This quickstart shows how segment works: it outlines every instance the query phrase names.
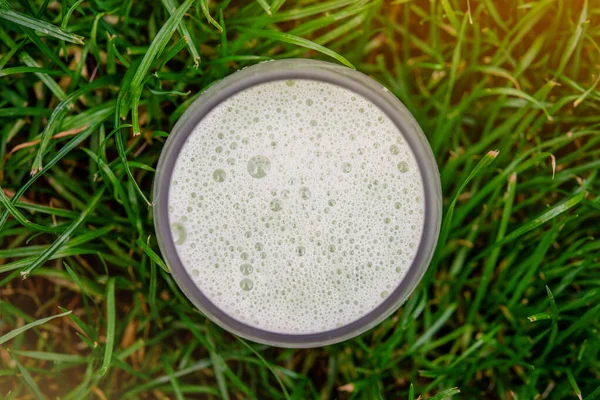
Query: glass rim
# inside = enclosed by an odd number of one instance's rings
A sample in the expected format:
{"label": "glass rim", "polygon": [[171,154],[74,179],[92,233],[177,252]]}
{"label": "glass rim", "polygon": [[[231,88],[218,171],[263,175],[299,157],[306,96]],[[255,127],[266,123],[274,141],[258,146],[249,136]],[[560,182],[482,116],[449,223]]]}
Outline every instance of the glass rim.
{"label": "glass rim", "polygon": [[[154,205],[153,209],[154,223],[158,244],[173,277],[180,288],[191,302],[207,317],[221,327],[246,339],[273,346],[296,348],[318,347],[343,341],[363,333],[381,322],[399,308],[414,290],[426,271],[432,258],[440,231],[442,208],[440,177],[432,151],[423,132],[414,118],[402,103],[382,85],[362,73],[340,65],[322,61],[303,59],[287,59],[264,62],[242,69],[211,86],[198,97],[183,114],[173,128],[161,152],[154,181],[153,197]],[[189,136],[207,115],[218,105],[230,97],[253,86],[279,80],[316,80],[339,86],[363,97],[381,109],[398,128],[411,149],[417,162],[422,180],[425,201],[423,230],[415,257],[401,281],[382,303],[356,320],[338,328],[321,332],[301,334],[278,333],[258,328],[236,319],[219,308],[200,290],[186,270],[178,255],[171,232],[168,209],[169,192],[172,173],[180,151]]]}

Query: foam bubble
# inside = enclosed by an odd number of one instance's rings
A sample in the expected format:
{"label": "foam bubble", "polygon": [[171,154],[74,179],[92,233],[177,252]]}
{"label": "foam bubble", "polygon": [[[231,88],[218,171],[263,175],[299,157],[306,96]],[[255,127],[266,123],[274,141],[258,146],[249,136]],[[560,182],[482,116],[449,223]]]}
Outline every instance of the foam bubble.
{"label": "foam bubble", "polygon": [[265,156],[261,155],[257,155],[252,157],[248,160],[247,167],[248,173],[254,178],[264,178],[268,173],[270,169],[271,165],[270,160]]}
{"label": "foam bubble", "polygon": [[252,280],[248,278],[245,278],[241,280],[240,285],[241,289],[245,291],[250,291],[254,286],[254,284]]}
{"label": "foam bubble", "polygon": [[224,182],[226,177],[226,172],[222,169],[216,169],[213,173],[213,180],[216,182]]}
{"label": "foam bubble", "polygon": [[275,212],[280,211],[282,210],[283,206],[283,204],[281,200],[277,199],[273,199],[270,203],[270,209]]}
{"label": "foam bubble", "polygon": [[240,267],[240,271],[241,271],[243,275],[250,275],[253,271],[253,266],[250,264],[242,264]]}

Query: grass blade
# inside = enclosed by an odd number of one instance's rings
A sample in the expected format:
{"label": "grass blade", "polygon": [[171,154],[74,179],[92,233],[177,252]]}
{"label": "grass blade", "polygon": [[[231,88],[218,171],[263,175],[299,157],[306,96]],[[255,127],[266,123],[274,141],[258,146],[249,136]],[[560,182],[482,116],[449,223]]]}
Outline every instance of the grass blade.
{"label": "grass blade", "polygon": [[206,336],[208,342],[210,345],[209,355],[213,365],[213,369],[221,397],[224,400],[230,400],[228,385],[225,376],[224,371],[228,369],[224,359],[215,349],[215,344],[209,329]]}
{"label": "grass blade", "polygon": [[219,23],[210,15],[210,13],[208,5],[208,0],[200,0],[200,6],[202,11],[208,22],[216,28],[219,32],[220,34],[223,30],[223,29]]}
{"label": "grass blade", "polygon": [[584,398],[584,400],[599,400],[600,398],[600,386],[598,386],[592,393]]}
{"label": "grass blade", "polygon": [[453,388],[442,391],[429,399],[431,400],[445,400],[448,398],[460,393],[460,390],[457,388]]}
{"label": "grass blade", "polygon": [[[69,314],[69,318],[87,335],[87,338],[96,340],[96,332],[94,328],[87,324],[74,314]],[[61,307],[59,308],[63,311],[65,311],[65,309]]]}
{"label": "grass blade", "polygon": [[[159,65],[157,69],[158,71],[162,70],[169,60],[170,60],[178,54],[188,44],[189,40],[186,36],[183,36],[167,51]],[[155,77],[157,74],[155,72]]]}
{"label": "grass blade", "polygon": [[36,31],[63,41],[83,45],[84,43],[84,37],[67,32],[56,26],[41,20],[33,18],[19,12],[11,10],[0,10],[0,18],[7,20],[21,26],[32,29]]}
{"label": "grass blade", "polygon": [[26,279],[33,271],[42,265],[65,243],[70,239],[72,234],[76,231],[93,211],[104,193],[104,188],[101,188],[91,199],[86,208],[74,222],[55,240],[53,244],[49,247],[27,267],[21,271],[21,276]]}
{"label": "grass blade", "polygon": [[556,76],[560,75],[564,70],[572,55],[576,48],[579,44],[582,39],[585,25],[589,23],[588,18],[588,0],[584,0],[582,8],[578,22],[574,33],[570,38],[567,46],[565,50],[562,55],[559,66],[556,72]]}
{"label": "grass blade", "polygon": [[[469,309],[469,315],[467,319],[467,323],[471,323],[473,320],[485,295],[500,253],[502,247],[496,247],[485,263],[481,281],[477,289],[475,298]],[[507,190],[504,199],[504,206],[502,214],[500,226],[498,230],[496,241],[501,241],[505,236],[511,214],[516,191],[517,177],[516,173],[514,173],[509,177]]]}
{"label": "grass blade", "polygon": [[[67,96],[63,90],[56,81],[52,79],[49,75],[42,73],[34,73],[49,89],[60,101],[64,101],[67,97]],[[27,66],[35,68],[41,68],[38,64],[30,55],[26,53],[22,53],[21,58],[22,60]]]}
{"label": "grass blade", "polygon": [[32,175],[38,172],[42,169],[42,158],[50,142],[50,141],[58,126],[62,121],[64,113],[71,107],[72,103],[86,93],[110,84],[112,82],[112,78],[108,76],[108,79],[104,78],[98,80],[80,89],[75,91],[68,96],[56,106],[47,122],[41,137],[41,141],[32,168],[31,173]]}
{"label": "grass blade", "polygon": [[272,13],[277,13],[281,7],[285,4],[286,0],[274,0],[272,3],[271,7]]}
{"label": "grass blade", "polygon": [[106,296],[106,335],[104,355],[103,361],[99,373],[100,376],[104,376],[110,367],[111,361],[115,340],[116,309],[115,300],[115,278],[110,278],[107,283]]}
{"label": "grass blade", "polygon": [[585,313],[570,326],[565,330],[557,337],[556,344],[558,346],[570,336],[577,332],[580,329],[597,320],[597,316],[600,312],[600,304],[597,304]]}
{"label": "grass blade", "polygon": [[34,327],[42,325],[54,319],[62,317],[71,314],[72,311],[69,311],[53,316],[41,319],[35,321],[25,325],[19,328],[15,329],[0,337],[0,346],[22,333]]}
{"label": "grass blade", "polygon": [[[178,26],[178,29],[182,38],[186,38],[186,43],[189,50],[193,58],[194,66],[198,69],[200,62],[201,58],[193,39],[193,35],[189,31],[185,23],[181,21]],[[178,7],[176,0],[162,0],[163,4],[170,14]]]}
{"label": "grass blade", "polygon": [[[450,232],[454,210],[459,197],[459,196],[471,180],[491,163],[498,155],[498,151],[489,151],[478,163],[458,189],[452,201],[449,206],[441,228],[438,244],[437,256],[438,258],[447,241]],[[432,262],[435,266],[438,262]]]}
{"label": "grass blade", "polygon": [[61,231],[63,227],[48,227],[29,221],[15,206],[6,195],[0,186],[0,201],[8,211],[18,222],[27,227],[31,229],[39,232],[50,233],[57,233]]}
{"label": "grass blade", "polygon": [[[125,147],[121,133],[121,128],[116,128],[114,133],[115,135],[115,142],[120,160],[130,181],[134,184],[134,188],[147,205],[151,207],[151,205],[135,180],[130,170]],[[131,82],[133,78],[133,73],[134,69],[130,68],[123,79],[121,87],[117,96],[116,106],[115,104],[114,122],[115,126],[120,126],[119,115],[120,117],[120,111],[125,103],[125,100],[130,92]],[[138,232],[141,236],[142,228],[140,224],[136,224]]]}
{"label": "grass blade", "polygon": [[[12,198],[13,204],[16,204],[19,199],[39,177],[61,160],[61,159],[84,140],[91,135],[94,130],[96,129],[97,125],[93,124],[89,127],[70,140],[66,145],[62,147],[52,159],[37,173],[29,179],[26,183],[22,185]],[[7,219],[9,214],[8,210],[4,210],[0,216],[0,231],[1,231]]]}
{"label": "grass blade", "polygon": [[514,88],[494,88],[492,89],[488,89],[483,92],[482,91],[482,95],[496,95],[511,96],[520,98],[525,100],[531,103],[543,111],[549,121],[553,121],[553,117],[549,113],[547,109],[543,103],[532,96],[528,94],[521,90]]}
{"label": "grass blade", "polygon": [[597,86],[600,82],[600,74],[596,79],[594,83],[580,96],[573,102],[573,106],[574,108],[579,106],[592,92],[594,92]]}
{"label": "grass blade", "polygon": [[65,30],[72,15],[75,10],[84,0],[77,0],[67,11],[63,18],[61,22],[61,29]]}
{"label": "grass blade", "polygon": [[13,67],[9,68],[0,69],[0,77],[3,77],[15,74],[32,73],[44,74],[51,75],[59,75],[63,72],[44,68],[34,67]]}
{"label": "grass blade", "polygon": [[463,361],[468,356],[473,353],[486,343],[494,340],[493,338],[501,329],[503,325],[498,325],[491,329],[489,332],[479,339],[466,350],[459,356],[453,360],[451,364],[449,365],[448,370],[450,370]]}
{"label": "grass blade", "polygon": [[272,14],[271,6],[268,4],[266,0],[256,0],[259,4],[264,10],[267,14],[267,15],[271,16]]}
{"label": "grass blade", "polygon": [[456,309],[457,305],[458,304],[454,303],[447,306],[442,314],[436,320],[427,331],[422,334],[416,342],[412,345],[408,351],[412,352],[416,350],[421,346],[427,342],[429,342],[439,329],[443,327],[444,325],[452,315]]}
{"label": "grass blade", "polygon": [[77,364],[86,362],[86,357],[80,355],[46,352],[36,351],[32,351],[12,350],[13,353],[26,357],[31,358],[42,360],[49,361],[64,363],[72,363]]}
{"label": "grass blade", "polygon": [[164,359],[166,360],[163,360],[163,364],[164,366],[175,394],[175,398],[178,400],[184,400],[183,393],[182,395],[181,389],[176,376],[174,376],[174,372],[168,360]]}
{"label": "grass blade", "polygon": [[142,249],[148,256],[153,261],[162,268],[165,272],[170,273],[170,271],[167,266],[158,254],[152,250],[148,244],[144,242],[141,238],[137,238],[136,244]]}
{"label": "grass blade", "polygon": [[560,215],[581,202],[585,197],[585,191],[580,191],[568,199],[556,205],[536,218],[524,224],[513,231],[496,245],[501,245],[510,242],[527,233]]}
{"label": "grass blade", "polygon": [[550,301],[551,309],[550,318],[551,316],[551,331],[547,346],[543,353],[541,358],[544,359],[550,351],[554,345],[558,332],[558,321],[559,311],[556,304],[554,296],[552,292],[548,286],[546,286],[547,295]]}
{"label": "grass blade", "polygon": [[567,371],[567,378],[569,382],[569,383],[573,389],[573,391],[578,398],[580,400],[582,400],[582,396],[581,391],[573,375],[572,369],[568,368]]}
{"label": "grass blade", "polygon": [[259,352],[258,352],[244,340],[236,335],[236,338],[258,358],[269,370],[273,375],[281,388],[286,399],[291,399],[288,392],[280,377],[269,363],[261,356]]}
{"label": "grass blade", "polygon": [[452,7],[449,1],[450,0],[441,0],[441,4],[450,22],[455,32],[458,32],[460,28],[460,24]]}
{"label": "grass blade", "polygon": [[185,14],[193,2],[193,0],[186,0],[181,6],[174,11],[162,27],[152,42],[136,71],[131,82],[132,104],[132,120],[134,135],[140,134],[138,111],[139,98],[141,94],[143,81],[145,78],[149,69],[154,61],[162,52]]}
{"label": "grass blade", "polygon": [[356,69],[348,60],[339,54],[321,45],[315,43],[307,39],[296,36],[291,34],[273,31],[248,28],[237,28],[242,32],[251,34],[255,36],[283,42],[302,47],[319,52],[328,56],[353,69]]}
{"label": "grass blade", "polygon": [[37,400],[45,400],[45,398],[42,394],[37,384],[29,372],[25,369],[14,355],[9,351],[10,356],[17,366],[18,369],[25,384]]}
{"label": "grass blade", "polygon": [[547,313],[538,313],[527,317],[530,322],[535,322],[543,320],[551,319],[552,317]]}

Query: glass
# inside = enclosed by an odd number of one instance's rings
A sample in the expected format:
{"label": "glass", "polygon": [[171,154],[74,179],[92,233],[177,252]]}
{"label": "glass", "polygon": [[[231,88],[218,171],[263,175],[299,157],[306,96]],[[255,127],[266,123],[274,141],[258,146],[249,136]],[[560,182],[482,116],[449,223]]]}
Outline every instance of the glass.
{"label": "glass", "polygon": [[[335,64],[321,61],[301,59],[289,59],[261,63],[241,70],[216,83],[206,90],[187,110],[175,125],[164,147],[158,164],[154,187],[154,213],[155,227],[159,246],[176,282],[193,304],[209,318],[223,328],[242,337],[258,342],[276,346],[297,348],[322,346],[342,341],[358,335],[373,327],[397,310],[413,291],[423,276],[431,260],[437,241],[440,229],[442,204],[440,180],[436,162],[426,138],[418,124],[404,105],[383,86],[360,72]],[[415,258],[397,287],[380,304],[360,318],[346,325],[323,332],[300,334],[291,334],[267,331],[250,325],[232,317],[218,307],[200,290],[186,270],[178,255],[170,227],[168,201],[172,175],[178,156],[188,137],[212,109],[230,97],[253,86],[273,81],[283,81],[304,80],[320,81],[346,88],[368,100],[384,112],[399,129],[415,156],[422,180],[424,195],[424,227]]]}

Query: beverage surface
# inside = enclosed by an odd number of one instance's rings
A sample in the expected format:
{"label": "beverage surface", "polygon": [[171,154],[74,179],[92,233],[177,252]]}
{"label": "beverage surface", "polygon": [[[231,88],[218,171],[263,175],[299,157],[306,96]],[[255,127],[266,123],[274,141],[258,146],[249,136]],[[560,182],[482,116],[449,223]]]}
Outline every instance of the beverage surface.
{"label": "beverage surface", "polygon": [[252,87],[222,102],[204,118],[190,135],[180,152],[172,174],[169,192],[169,223],[179,258],[192,280],[211,302],[230,316],[248,325],[268,331],[289,334],[304,334],[328,331],[348,324],[366,315],[392,294],[409,269],[418,249],[424,225],[424,198],[422,178],[413,154],[400,131],[382,111],[368,100],[344,88],[328,83],[308,80],[270,82]]}

